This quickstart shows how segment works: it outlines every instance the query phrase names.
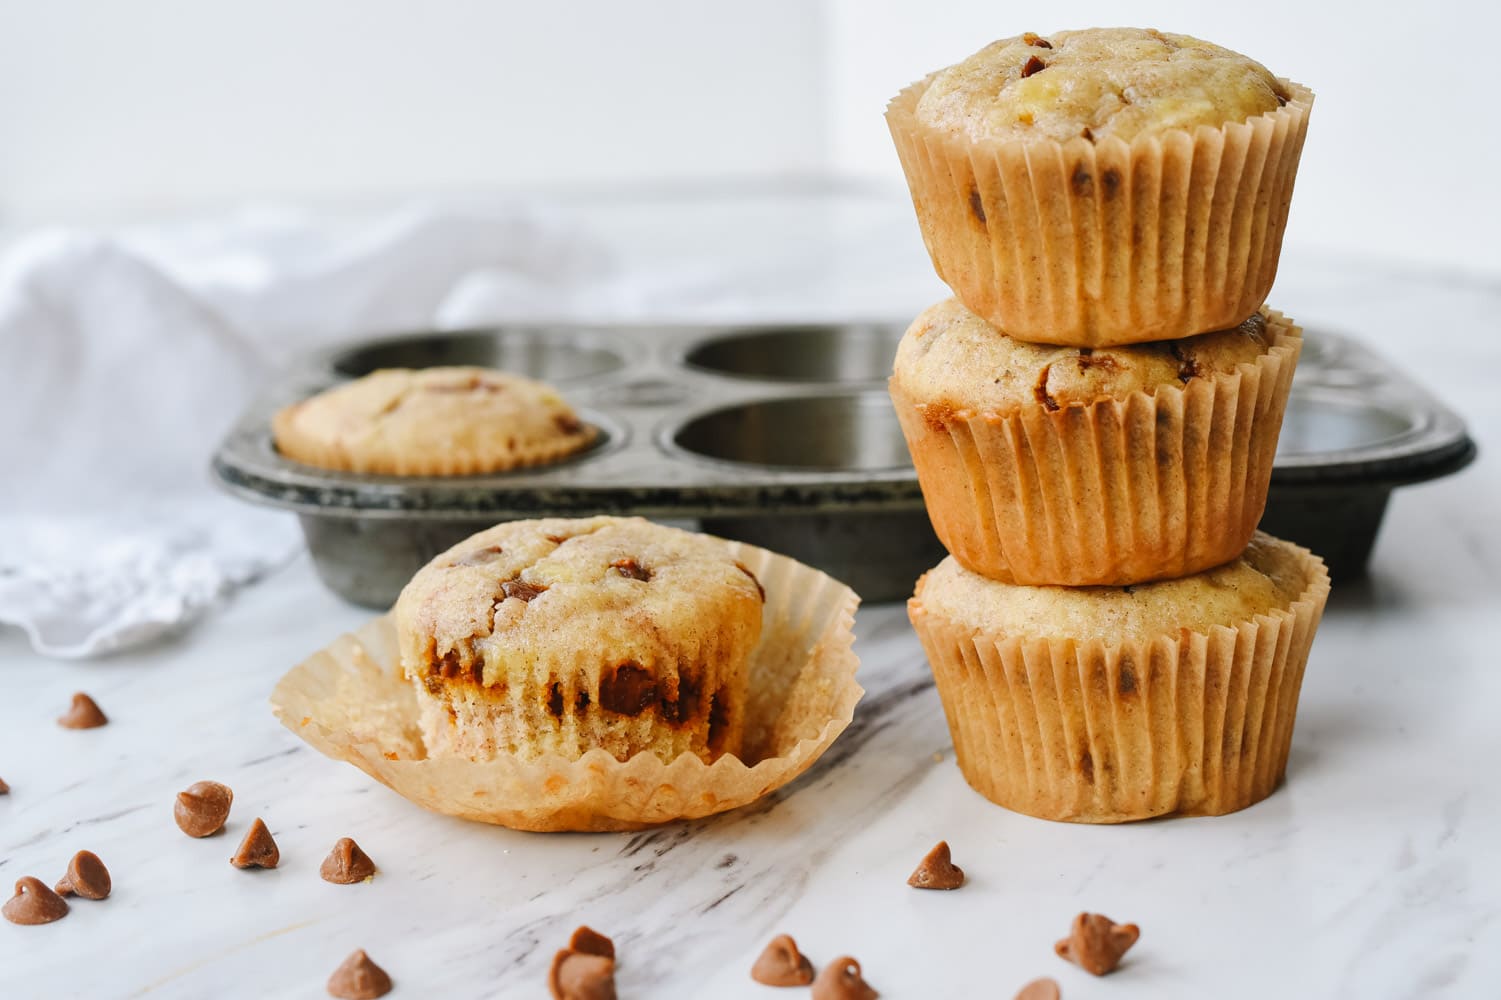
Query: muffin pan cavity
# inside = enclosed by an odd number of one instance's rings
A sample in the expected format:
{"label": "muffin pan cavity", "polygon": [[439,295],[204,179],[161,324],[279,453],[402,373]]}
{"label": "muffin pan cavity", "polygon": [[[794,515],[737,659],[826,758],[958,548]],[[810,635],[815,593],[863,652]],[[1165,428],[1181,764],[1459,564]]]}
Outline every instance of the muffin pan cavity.
{"label": "muffin pan cavity", "polygon": [[[308,355],[247,409],[213,457],[214,474],[230,493],[298,514],[318,572],[332,590],[359,604],[384,608],[422,564],[454,542],[497,521],[540,516],[640,515],[694,527],[784,553],[845,581],[868,601],[905,600],[918,576],[942,559],[884,384],[904,324],[851,323],[751,328],[527,326],[378,338]],[[1363,571],[1392,488],[1456,472],[1474,458],[1474,447],[1457,415],[1355,341],[1319,332],[1309,334],[1292,392],[1263,528],[1323,554],[1337,580]],[[554,383],[601,436],[594,448],[556,464],[472,477],[389,477],[333,472],[287,460],[272,445],[269,421],[278,408],[383,366],[486,365]]]}

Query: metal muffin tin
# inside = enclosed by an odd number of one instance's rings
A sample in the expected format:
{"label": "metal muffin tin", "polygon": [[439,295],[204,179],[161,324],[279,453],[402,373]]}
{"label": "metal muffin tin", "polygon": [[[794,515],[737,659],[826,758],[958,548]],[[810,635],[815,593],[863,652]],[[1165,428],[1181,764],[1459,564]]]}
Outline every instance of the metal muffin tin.
{"label": "metal muffin tin", "polygon": [[[739,327],[615,327],[527,326],[382,338],[311,354],[249,408],[213,457],[213,471],[230,493],[298,513],[317,570],[328,587],[355,603],[385,608],[422,564],[463,537],[504,519],[630,513],[687,524],[788,554],[844,580],[868,601],[904,599],[919,575],[942,559],[885,385],[904,324],[863,324]],[[327,471],[287,460],[273,446],[269,420],[277,408],[378,368],[487,365],[551,382],[601,434],[594,448],[558,464],[492,475],[461,477],[389,477]],[[1324,554],[1337,578],[1363,572],[1392,488],[1458,471],[1474,457],[1474,446],[1457,416],[1359,343],[1329,334],[1308,335],[1284,426],[1264,527]]]}

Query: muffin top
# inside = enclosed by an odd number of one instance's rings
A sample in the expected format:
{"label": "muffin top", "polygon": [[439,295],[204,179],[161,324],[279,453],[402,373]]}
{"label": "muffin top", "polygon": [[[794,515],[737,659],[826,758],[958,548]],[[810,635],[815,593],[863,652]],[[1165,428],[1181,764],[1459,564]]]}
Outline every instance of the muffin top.
{"label": "muffin top", "polygon": [[1126,141],[1168,130],[1239,123],[1284,105],[1289,97],[1288,89],[1264,67],[1243,55],[1188,36],[1134,28],[1094,28],[1040,36],[1030,33],[997,41],[957,64],[933,74],[916,107],[916,118],[924,126],[960,133],[972,140],[1047,138],[1062,142],[1079,136],[1093,141],[1113,136]]}
{"label": "muffin top", "polygon": [[602,666],[628,662],[649,673],[669,659],[672,671],[690,672],[685,650],[752,649],[760,634],[763,592],[752,571],[736,562],[724,540],[631,518],[598,517],[587,519],[543,519],[505,523],[479,533],[443,553],[418,572],[399,597],[396,608],[403,663],[409,674],[427,673],[435,662],[450,660],[460,669],[443,673],[466,675],[489,687],[504,684],[511,675],[582,671],[597,674]]}
{"label": "muffin top", "polygon": [[1276,609],[1286,609],[1301,596],[1310,583],[1310,560],[1304,550],[1258,531],[1241,557],[1230,563],[1188,577],[1121,587],[1018,586],[991,580],[964,569],[953,557],[947,557],[923,579],[913,600],[927,610],[975,631],[1028,638],[1094,640],[1115,644],[1125,641],[1148,641],[1159,634],[1177,638],[1183,629],[1202,633],[1214,626],[1230,627]]}
{"label": "muffin top", "polygon": [[1028,343],[1009,337],[968,310],[958,299],[948,299],[925,310],[911,325],[898,346],[893,379],[916,402],[957,411],[1006,414],[1037,404],[1049,410],[1089,404],[1104,398],[1122,398],[1140,390],[1149,394],[1164,386],[1183,387],[1195,379],[1234,372],[1238,365],[1252,362],[1278,344],[1300,335],[1298,329],[1276,312],[1257,313],[1235,328],[1177,340],[1141,343],[1103,348],[1080,348]]}
{"label": "muffin top", "polygon": [[282,409],[273,418],[273,433],[278,448],[285,456],[316,466],[357,472],[415,475],[469,474],[496,471],[554,460],[585,448],[596,435],[550,385],[479,366],[380,370]]}

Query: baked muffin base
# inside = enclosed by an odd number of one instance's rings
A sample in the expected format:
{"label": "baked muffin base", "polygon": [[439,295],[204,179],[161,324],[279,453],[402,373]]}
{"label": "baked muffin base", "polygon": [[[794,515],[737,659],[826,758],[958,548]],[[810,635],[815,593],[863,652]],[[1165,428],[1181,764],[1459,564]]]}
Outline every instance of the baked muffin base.
{"label": "baked muffin base", "polygon": [[924,79],[893,98],[885,115],[907,179],[921,231],[937,273],[972,311],[1021,340],[1090,348],[1176,338],[1235,326],[1260,308],[1273,284],[1313,97],[1308,87],[1282,80],[1291,97],[1285,106],[1241,123],[1140,136],[1128,143],[1118,138],[982,142],[919,124],[914,111],[929,82]]}
{"label": "baked muffin base", "polygon": [[1241,364],[1233,374],[1213,374],[1129,396],[1048,410],[1039,404],[1004,415],[953,410],[908,396],[896,375],[889,388],[937,536],[960,563],[975,573],[1004,582],[1031,585],[1125,585],[1188,575],[1233,560],[1247,545],[1263,512],[1284,411],[1302,341],[1300,329],[1280,313],[1268,309],[1266,328],[1271,347],[1252,364]]}
{"label": "baked muffin base", "polygon": [[923,604],[924,576],[909,604],[909,616],[929,659],[952,736],[959,766],[970,786],[998,805],[1038,818],[1083,823],[1117,823],[1167,815],[1217,815],[1241,810],[1267,797],[1284,778],[1304,668],[1331,585],[1323,562],[1306,550],[1284,542],[1301,562],[1305,584],[1295,601],[1235,624],[1117,643],[1017,636],[972,629],[932,612]]}
{"label": "baked muffin base", "polygon": [[530,831],[628,831],[675,820],[697,818],[744,806],[793,780],[814,763],[848,725],[863,690],[854,678],[859,662],[852,649],[856,594],[835,579],[786,557],[740,543],[729,543],[732,554],[756,575],[766,590],[762,632],[747,668],[744,735],[740,754],[723,754],[710,765],[691,752],[665,762],[654,753],[639,753],[622,763],[598,748],[574,760],[553,753],[530,759],[505,754],[484,760],[430,754],[422,739],[416,694],[402,672],[393,615],[382,616],[352,635],[344,635],[288,672],[278,683],[270,700],[278,720],[325,755],[353,764],[421,807],[448,815]]}

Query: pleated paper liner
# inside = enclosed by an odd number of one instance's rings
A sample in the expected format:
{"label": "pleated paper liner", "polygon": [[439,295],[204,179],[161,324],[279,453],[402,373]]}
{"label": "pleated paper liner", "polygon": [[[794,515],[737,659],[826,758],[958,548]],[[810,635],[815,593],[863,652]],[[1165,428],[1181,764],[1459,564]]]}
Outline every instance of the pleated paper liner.
{"label": "pleated paper liner", "polygon": [[954,742],[958,764],[970,786],[998,805],[1038,818],[1085,823],[1116,823],[1166,815],[1218,815],[1243,809],[1267,797],[1284,777],[1305,664],[1330,588],[1323,562],[1302,548],[1280,542],[1300,555],[1307,583],[1297,600],[1238,624],[1109,645],[1096,640],[1026,638],[970,630],[923,608],[923,579],[909,605],[910,617],[929,659]]}
{"label": "pleated paper liner", "polygon": [[1268,351],[1229,374],[1213,374],[1121,398],[1048,410],[1039,404],[1006,415],[932,409],[908,396],[896,377],[889,383],[894,405],[909,446],[931,521],[941,542],[965,568],[991,579],[1027,585],[1124,585],[1187,575],[1233,560],[1247,545],[1264,510],[1281,423],[1302,341],[1300,329],[1280,313],[1267,310]]}
{"label": "pleated paper liner", "polygon": [[980,141],[918,124],[915,108],[928,85],[925,79],[893,98],[886,117],[910,187],[921,230],[937,273],[970,310],[1023,341],[1078,346],[1102,346],[1178,338],[1235,326],[1261,307],[1273,282],[1314,94],[1299,84],[1281,81],[1292,95],[1285,106],[1243,122],[1133,139]]}
{"label": "pleated paper liner", "polygon": [[744,806],[786,784],[810,767],[848,725],[863,690],[854,678],[859,663],[852,649],[853,614],[859,597],[833,578],[788,558],[752,546],[727,542],[734,556],[754,573],[766,591],[762,635],[750,661],[750,684],[742,758],[726,755],[709,764],[687,753],[666,764],[652,753],[640,753],[623,763],[598,748],[574,760],[554,755],[528,760],[506,755],[479,761],[453,756],[428,756],[419,730],[416,698],[401,674],[394,622],[390,613],[339,639],[285,674],[272,693],[273,710],[284,725],[329,757],[350,762],[416,804],[439,813],[531,831],[600,831],[637,829],[674,820],[697,818]]}

